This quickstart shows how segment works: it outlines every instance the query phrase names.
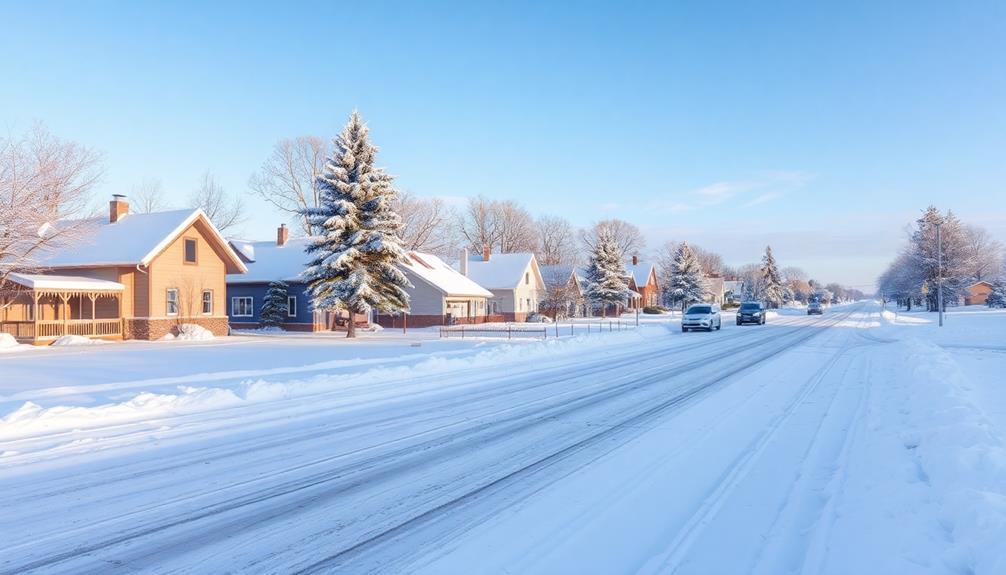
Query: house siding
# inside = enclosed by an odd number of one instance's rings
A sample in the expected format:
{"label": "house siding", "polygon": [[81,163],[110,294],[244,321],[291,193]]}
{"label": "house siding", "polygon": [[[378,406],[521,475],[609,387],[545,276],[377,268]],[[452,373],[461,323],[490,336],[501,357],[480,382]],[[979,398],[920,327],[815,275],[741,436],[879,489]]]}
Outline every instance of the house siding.
{"label": "house siding", "polygon": [[[232,327],[243,329],[254,328],[260,325],[260,315],[268,290],[269,283],[232,283],[227,285],[226,294],[225,310]],[[327,329],[322,319],[316,320],[316,315],[310,305],[310,297],[305,283],[288,283],[288,296],[297,298],[297,306],[296,315],[285,322],[281,327],[293,331],[319,331]],[[252,297],[252,317],[232,316],[232,299],[236,297]]]}

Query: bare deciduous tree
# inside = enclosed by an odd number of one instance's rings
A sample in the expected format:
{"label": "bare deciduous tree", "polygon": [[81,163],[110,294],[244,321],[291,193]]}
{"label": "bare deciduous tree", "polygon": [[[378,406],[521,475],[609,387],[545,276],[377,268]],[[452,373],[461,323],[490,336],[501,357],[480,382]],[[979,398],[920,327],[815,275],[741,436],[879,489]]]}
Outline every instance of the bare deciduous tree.
{"label": "bare deciduous tree", "polygon": [[164,197],[163,188],[159,179],[150,179],[145,179],[139,184],[132,187],[129,195],[131,210],[137,213],[141,213],[145,214],[165,210],[168,206]]}
{"label": "bare deciduous tree", "polygon": [[9,274],[15,271],[26,271],[39,267],[47,253],[81,240],[97,220],[89,219],[70,219],[88,214],[91,191],[102,175],[99,153],[76,143],[60,140],[39,124],[21,137],[0,138],[0,285],[4,285]]}
{"label": "bare deciduous tree", "polygon": [[597,222],[591,229],[582,231],[581,237],[588,250],[593,250],[603,228],[609,230],[614,236],[622,257],[639,254],[646,246],[645,237],[637,226],[621,219],[610,219]]}
{"label": "bare deciduous tree", "polygon": [[526,252],[534,251],[537,243],[537,236],[530,214],[521,206],[512,200],[502,201],[490,200],[482,196],[470,198],[467,206],[457,214],[458,232],[470,249],[479,253],[484,246],[489,246],[503,253]]}
{"label": "bare deciduous tree", "polygon": [[301,215],[304,209],[318,207],[319,194],[316,182],[319,175],[323,172],[325,160],[331,149],[326,140],[313,136],[301,136],[291,139],[285,139],[277,142],[271,154],[259,171],[250,178],[249,186],[254,193],[282,211],[295,215],[302,230],[308,235],[312,235],[314,231]]}
{"label": "bare deciduous tree", "polygon": [[705,276],[721,275],[723,270],[723,257],[716,253],[697,246],[691,246],[692,252],[698,260]]}
{"label": "bare deciduous tree", "polygon": [[401,217],[402,225],[399,231],[403,247],[408,250],[425,251],[441,256],[454,255],[457,241],[452,235],[453,227],[447,224],[448,212],[442,200],[438,198],[421,198],[407,192],[399,192],[394,204],[394,211]]}
{"label": "bare deciduous tree", "polygon": [[964,231],[969,272],[975,281],[987,280],[998,274],[1002,265],[1002,245],[990,235],[986,229],[973,225],[966,225]]}
{"label": "bare deciduous tree", "polygon": [[573,228],[569,221],[559,216],[541,216],[535,222],[537,242],[536,256],[540,265],[576,264],[578,260],[578,252]]}
{"label": "bare deciduous tree", "polygon": [[190,197],[189,202],[192,207],[202,209],[217,228],[222,233],[235,227],[245,221],[244,206],[239,196],[229,196],[223,188],[218,184],[210,172],[206,172],[199,187],[193,193]]}

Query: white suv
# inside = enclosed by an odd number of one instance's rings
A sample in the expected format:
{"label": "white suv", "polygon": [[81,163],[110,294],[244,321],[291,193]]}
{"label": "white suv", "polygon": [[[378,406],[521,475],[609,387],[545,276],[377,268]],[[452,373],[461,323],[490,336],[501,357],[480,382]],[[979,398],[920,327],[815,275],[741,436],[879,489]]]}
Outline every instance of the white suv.
{"label": "white suv", "polygon": [[694,329],[699,329],[710,331],[721,329],[721,318],[719,306],[714,304],[696,304],[689,307],[685,312],[682,319],[682,332],[687,332]]}

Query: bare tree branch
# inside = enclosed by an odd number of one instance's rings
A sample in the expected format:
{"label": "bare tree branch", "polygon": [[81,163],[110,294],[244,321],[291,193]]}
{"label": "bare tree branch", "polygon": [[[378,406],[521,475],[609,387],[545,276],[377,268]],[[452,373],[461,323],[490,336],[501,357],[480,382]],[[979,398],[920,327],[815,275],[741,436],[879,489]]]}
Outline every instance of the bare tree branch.
{"label": "bare tree branch", "polygon": [[144,179],[141,183],[133,186],[129,196],[131,210],[137,213],[141,213],[145,214],[165,210],[168,206],[164,196],[163,188],[159,179]]}
{"label": "bare tree branch", "polygon": [[0,285],[4,285],[9,274],[15,271],[27,271],[43,266],[45,254],[81,240],[95,221],[86,219],[70,219],[87,214],[91,191],[102,175],[99,154],[76,143],[59,140],[39,124],[22,137],[0,139]]}
{"label": "bare tree branch", "polygon": [[535,222],[537,237],[536,257],[541,265],[551,265],[564,264],[575,265],[579,258],[574,229],[568,220],[558,216],[541,216]]}
{"label": "bare tree branch", "polygon": [[438,198],[420,198],[408,192],[399,192],[395,201],[394,210],[401,218],[400,236],[405,249],[428,252],[442,256],[453,255],[458,242],[452,233],[453,229],[447,222],[448,212],[442,200]]}
{"label": "bare tree branch", "polygon": [[243,203],[239,196],[229,196],[221,186],[217,183],[210,172],[206,172],[199,187],[191,195],[189,201],[191,207],[202,209],[217,228],[222,233],[233,228],[246,220]]}
{"label": "bare tree branch", "polygon": [[329,156],[330,147],[326,140],[313,136],[302,136],[291,139],[285,139],[277,142],[271,154],[257,173],[250,177],[249,186],[254,193],[280,210],[295,215],[299,225],[306,235],[312,235],[314,231],[304,218],[300,214],[304,209],[318,207],[319,194],[316,182],[324,167],[325,159]]}

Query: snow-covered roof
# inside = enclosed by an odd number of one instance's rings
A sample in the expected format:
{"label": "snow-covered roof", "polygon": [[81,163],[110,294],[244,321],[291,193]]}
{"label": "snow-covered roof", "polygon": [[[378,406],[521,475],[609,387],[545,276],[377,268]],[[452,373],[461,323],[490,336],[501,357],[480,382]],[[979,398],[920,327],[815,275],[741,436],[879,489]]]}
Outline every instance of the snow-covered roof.
{"label": "snow-covered roof", "polygon": [[629,275],[634,281],[636,286],[640,287],[644,286],[648,283],[650,274],[654,269],[654,264],[645,262],[639,262],[635,264],[630,263],[626,265],[626,269]]}
{"label": "snow-covered roof", "polygon": [[492,297],[492,293],[468,277],[464,276],[435,255],[419,252],[408,252],[408,264],[403,268],[442,291],[445,295],[452,296],[481,297]]}
{"label": "snow-covered roof", "polygon": [[574,266],[561,264],[555,265],[543,265],[539,266],[540,271],[544,282],[547,286],[563,286],[567,284],[575,272]]}
{"label": "snow-covered roof", "polygon": [[[64,247],[47,254],[41,258],[40,264],[50,268],[71,267],[90,267],[147,265],[188,227],[201,218],[219,241],[220,246],[231,259],[234,269],[245,270],[241,260],[231,249],[201,209],[185,209],[143,214],[128,214],[113,223],[104,218],[93,218],[84,221],[82,228],[85,232],[80,241],[73,245]],[[69,222],[56,222],[55,227],[72,223],[78,225],[81,221]]]}
{"label": "snow-covered roof", "polygon": [[110,281],[77,276],[11,273],[6,278],[12,282],[31,289],[44,289],[78,291],[123,291],[125,287],[121,283]]}
{"label": "snow-covered roof", "polygon": [[301,281],[301,275],[309,263],[310,257],[305,250],[315,239],[310,237],[290,238],[283,246],[278,246],[275,240],[265,241],[250,241],[235,239],[230,240],[230,245],[244,260],[248,271],[243,274],[227,274],[227,283],[266,283],[278,280],[290,283]]}
{"label": "snow-covered roof", "polygon": [[524,280],[524,275],[534,259],[534,255],[530,253],[510,253],[508,254],[491,254],[489,261],[484,261],[481,255],[474,255],[469,257],[468,266],[468,277],[480,285],[490,289],[514,289]]}

